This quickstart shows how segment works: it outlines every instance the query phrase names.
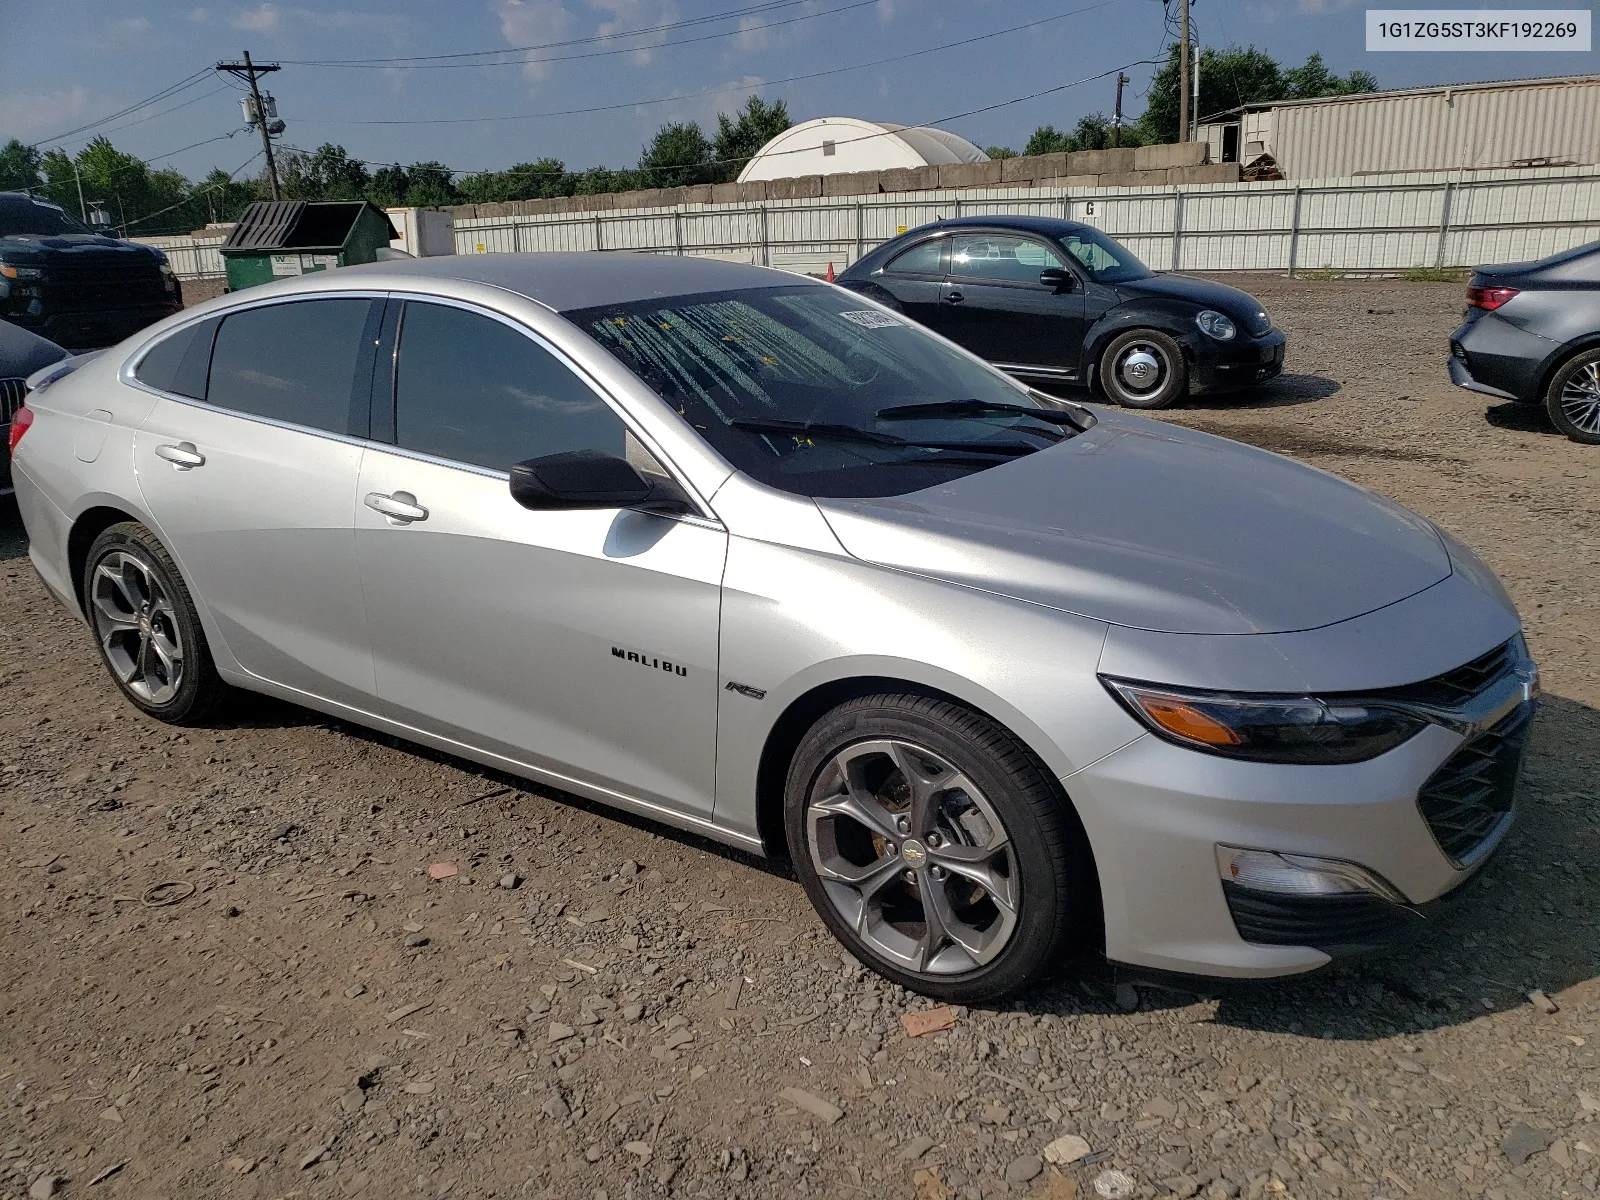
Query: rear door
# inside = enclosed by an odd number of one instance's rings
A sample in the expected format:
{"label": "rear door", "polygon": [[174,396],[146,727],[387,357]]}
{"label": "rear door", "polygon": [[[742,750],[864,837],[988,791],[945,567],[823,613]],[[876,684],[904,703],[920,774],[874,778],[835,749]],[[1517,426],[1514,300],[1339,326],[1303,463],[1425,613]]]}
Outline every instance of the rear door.
{"label": "rear door", "polygon": [[392,446],[367,448],[359,480],[356,542],[382,708],[392,719],[569,779],[709,820],[713,798],[720,590],[728,536],[713,522],[621,510],[529,511],[511,499],[507,471],[517,461],[567,450],[596,449],[622,456],[646,472],[664,470],[603,396],[549,345],[504,317],[465,307],[410,299],[401,316],[393,383]]}
{"label": "rear door", "polygon": [[[949,326],[947,336],[993,363],[1021,374],[1066,378],[1076,377],[1084,328],[1084,293],[1076,273],[1043,241],[1013,232],[956,233],[951,240],[948,278],[942,303]],[[1047,268],[1066,269],[1076,285],[1067,292],[1039,284],[1040,273]]]}
{"label": "rear door", "polygon": [[216,635],[243,668],[261,679],[366,709],[371,705],[373,678],[354,550],[355,489],[368,416],[374,341],[384,306],[382,298],[345,296],[274,303],[228,313],[214,328],[214,339],[184,348],[184,367],[167,384],[195,394],[164,390],[135,437],[135,465],[142,494],[162,539],[175,556],[190,586],[214,617]]}

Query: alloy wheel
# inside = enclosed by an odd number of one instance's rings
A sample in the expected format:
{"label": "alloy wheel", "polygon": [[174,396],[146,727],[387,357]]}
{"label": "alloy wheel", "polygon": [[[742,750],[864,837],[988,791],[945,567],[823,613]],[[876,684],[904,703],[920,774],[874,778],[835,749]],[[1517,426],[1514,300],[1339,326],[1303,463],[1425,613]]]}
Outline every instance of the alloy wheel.
{"label": "alloy wheel", "polygon": [[1591,435],[1600,434],[1600,363],[1590,362],[1579,368],[1565,383],[1560,393],[1559,404],[1563,414],[1572,425],[1582,432]]}
{"label": "alloy wheel", "polygon": [[1011,940],[1020,907],[1020,874],[1008,833],[992,805],[967,775],[936,753],[902,739],[875,739],[852,744],[837,753],[819,773],[806,808],[806,834],[812,864],[834,909],[872,951],[904,969],[924,974],[951,975],[972,971],[994,960]]}
{"label": "alloy wheel", "polygon": [[156,707],[172,701],[184,680],[184,646],[173,605],[156,573],[142,559],[123,551],[114,551],[98,562],[91,579],[91,617],[106,660],[116,678],[131,694]]}

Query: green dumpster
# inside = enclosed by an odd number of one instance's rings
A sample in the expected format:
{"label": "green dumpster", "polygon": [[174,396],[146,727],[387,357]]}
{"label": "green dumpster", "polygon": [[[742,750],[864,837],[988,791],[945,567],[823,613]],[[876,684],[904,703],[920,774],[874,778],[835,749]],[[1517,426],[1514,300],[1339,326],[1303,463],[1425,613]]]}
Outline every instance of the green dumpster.
{"label": "green dumpster", "polygon": [[266,201],[251,203],[221,248],[230,292],[281,278],[343,266],[376,261],[378,250],[399,236],[385,213],[366,201]]}

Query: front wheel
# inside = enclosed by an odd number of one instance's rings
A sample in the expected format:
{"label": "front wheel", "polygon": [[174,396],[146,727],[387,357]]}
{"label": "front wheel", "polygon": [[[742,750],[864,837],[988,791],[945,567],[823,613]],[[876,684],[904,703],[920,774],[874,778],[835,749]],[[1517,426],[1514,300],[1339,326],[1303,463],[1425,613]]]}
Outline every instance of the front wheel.
{"label": "front wheel", "polygon": [[1188,393],[1188,369],[1181,347],[1171,336],[1153,330],[1139,329],[1119,335],[1106,347],[1100,361],[1099,374],[1101,386],[1108,398],[1125,407],[1148,410],[1164,408]]}
{"label": "front wheel", "polygon": [[1547,413],[1556,428],[1573,440],[1584,444],[1600,444],[1600,349],[1583,352],[1566,363],[1556,372],[1547,390],[1545,402]]}
{"label": "front wheel", "polygon": [[915,695],[887,694],[851,700],[828,713],[808,732],[791,763],[785,790],[786,833],[798,876],[824,922],[851,953],[878,973],[914,991],[960,1003],[985,1003],[1009,996],[1039,981],[1096,926],[1097,894],[1080,825],[1044,766],[1010,734],[984,717],[947,700]]}

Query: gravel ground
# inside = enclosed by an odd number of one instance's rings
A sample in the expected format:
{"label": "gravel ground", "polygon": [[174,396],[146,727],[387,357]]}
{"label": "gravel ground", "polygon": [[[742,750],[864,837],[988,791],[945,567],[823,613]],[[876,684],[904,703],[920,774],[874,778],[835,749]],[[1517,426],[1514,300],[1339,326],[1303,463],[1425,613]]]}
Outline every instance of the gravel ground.
{"label": "gravel ground", "polygon": [[1466,538],[1503,576],[1522,610],[1549,689],[1536,723],[1516,833],[1452,918],[1419,949],[1294,980],[1245,986],[1149,984],[1090,960],[1070,964],[1056,983],[1003,1009],[953,1010],[950,1029],[910,1038],[901,1018],[933,1007],[847,961],[782,869],[274,702],[248,701],[221,727],[181,732],[148,722],[116,698],[83,631],[48,599],[27,564],[14,506],[0,508],[0,602],[11,630],[0,663],[0,1196],[228,1196],[867,1197],[1384,1197],[1388,1200],[1594,1196],[1600,1164],[1600,789],[1599,525],[1594,484],[1600,453],[1560,439],[1531,415],[1448,388],[1441,345],[1459,310],[1459,285],[1293,282],[1262,277],[1247,281],[1290,334],[1290,374],[1257,395],[1189,404],[1167,417],[1282,451],[1396,497]]}

